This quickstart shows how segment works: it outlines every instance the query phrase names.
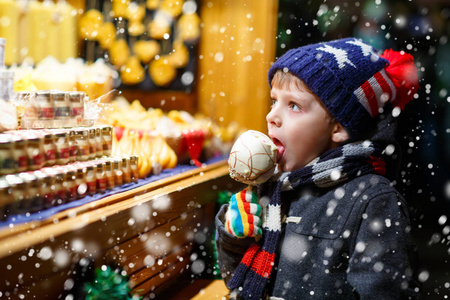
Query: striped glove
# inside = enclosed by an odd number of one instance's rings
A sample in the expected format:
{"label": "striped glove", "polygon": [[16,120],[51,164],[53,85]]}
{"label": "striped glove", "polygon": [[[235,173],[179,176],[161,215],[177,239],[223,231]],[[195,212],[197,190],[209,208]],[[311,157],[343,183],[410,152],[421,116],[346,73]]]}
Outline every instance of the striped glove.
{"label": "striped glove", "polygon": [[226,222],[225,226],[227,231],[231,234],[239,238],[248,237],[255,237],[262,234],[260,217],[261,211],[259,204],[257,204],[258,200],[256,192],[252,190],[251,185],[245,189],[233,195],[230,200],[230,204],[226,216]]}

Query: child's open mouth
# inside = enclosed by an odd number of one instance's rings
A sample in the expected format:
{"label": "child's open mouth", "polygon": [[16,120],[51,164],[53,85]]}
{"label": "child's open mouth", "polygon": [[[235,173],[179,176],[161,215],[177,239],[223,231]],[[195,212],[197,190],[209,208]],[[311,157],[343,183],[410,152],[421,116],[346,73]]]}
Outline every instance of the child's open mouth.
{"label": "child's open mouth", "polygon": [[278,139],[274,138],[272,138],[273,143],[277,146],[278,150],[277,151],[277,162],[279,162],[283,156],[285,151],[285,147],[284,146]]}

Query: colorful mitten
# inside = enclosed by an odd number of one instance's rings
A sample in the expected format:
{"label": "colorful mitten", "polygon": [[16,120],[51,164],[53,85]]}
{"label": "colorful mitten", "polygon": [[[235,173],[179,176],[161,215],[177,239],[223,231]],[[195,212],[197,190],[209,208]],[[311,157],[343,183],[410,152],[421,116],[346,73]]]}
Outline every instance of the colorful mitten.
{"label": "colorful mitten", "polygon": [[257,204],[258,198],[256,192],[253,191],[251,185],[245,189],[233,195],[230,200],[230,204],[226,216],[226,222],[225,227],[229,233],[239,238],[247,237],[255,237],[262,234],[260,217],[261,211],[259,204]]}

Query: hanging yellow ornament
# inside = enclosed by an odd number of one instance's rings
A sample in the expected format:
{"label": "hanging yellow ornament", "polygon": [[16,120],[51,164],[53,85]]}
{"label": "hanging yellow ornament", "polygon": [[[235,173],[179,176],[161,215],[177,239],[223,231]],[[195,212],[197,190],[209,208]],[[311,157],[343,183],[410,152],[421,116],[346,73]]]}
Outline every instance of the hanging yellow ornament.
{"label": "hanging yellow ornament", "polygon": [[133,20],[128,22],[128,34],[131,36],[138,36],[143,35],[146,29],[145,25],[140,21],[137,21]]}
{"label": "hanging yellow ornament", "polygon": [[110,57],[111,61],[112,64],[118,67],[120,67],[124,65],[127,61],[130,55],[130,50],[127,43],[125,39],[120,39],[114,41],[109,50]]}
{"label": "hanging yellow ornament", "polygon": [[189,61],[189,52],[187,48],[181,40],[175,40],[173,44],[173,51],[168,55],[164,57],[168,60],[169,64],[176,68],[182,68],[186,66]]}
{"label": "hanging yellow ornament", "polygon": [[154,60],[150,62],[149,67],[149,73],[153,82],[158,86],[166,86],[170,84],[174,79],[176,76],[176,69],[171,65],[167,59],[159,58],[161,59]]}
{"label": "hanging yellow ornament", "polygon": [[145,8],[145,4],[139,4],[136,2],[131,2],[127,8],[126,12],[128,20],[133,21],[142,21],[145,17],[146,13]]}
{"label": "hanging yellow ornament", "polygon": [[183,9],[184,0],[162,0],[162,4],[161,2],[160,7],[161,10],[166,12],[172,16],[175,17],[177,17],[182,13]]}
{"label": "hanging yellow ornament", "polygon": [[147,64],[158,54],[160,53],[161,49],[159,43],[153,40],[146,41],[144,40],[140,40],[133,44],[133,52],[137,55],[139,59],[142,63]]}
{"label": "hanging yellow ornament", "polygon": [[166,13],[159,11],[155,14],[155,15],[154,19],[149,23],[148,28],[149,36],[153,39],[162,39],[169,36],[171,33],[171,25],[173,21],[172,17]]}
{"label": "hanging yellow ornament", "polygon": [[127,18],[128,16],[127,11],[130,4],[130,0],[112,0],[112,12],[114,17],[119,18]]}
{"label": "hanging yellow ornament", "polygon": [[110,49],[116,38],[116,28],[112,22],[106,22],[101,25],[97,38],[97,39],[100,45],[103,49]]}
{"label": "hanging yellow ornament", "polygon": [[147,0],[146,3],[146,7],[150,10],[155,10],[159,7],[160,3],[160,0]]}
{"label": "hanging yellow ornament", "polygon": [[195,39],[199,38],[200,34],[200,22],[201,24],[200,18],[196,12],[189,14],[184,14],[178,19],[177,24],[178,29],[180,33],[180,37],[185,41],[195,40]]}
{"label": "hanging yellow ornament", "polygon": [[81,17],[78,23],[79,34],[82,39],[92,40],[96,40],[98,34],[101,27],[103,23],[103,16],[101,12],[95,9],[90,9]]}
{"label": "hanging yellow ornament", "polygon": [[123,83],[127,85],[133,85],[137,84],[141,82],[145,79],[145,70],[142,66],[137,56],[131,56],[127,61],[121,68],[120,75]]}

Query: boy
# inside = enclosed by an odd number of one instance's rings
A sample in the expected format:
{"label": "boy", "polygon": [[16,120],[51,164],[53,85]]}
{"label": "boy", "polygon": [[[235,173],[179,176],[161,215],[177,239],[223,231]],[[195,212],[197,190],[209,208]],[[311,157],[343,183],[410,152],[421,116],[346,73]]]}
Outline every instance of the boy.
{"label": "boy", "polygon": [[[233,297],[251,299],[412,299],[419,296],[419,283],[414,279],[416,270],[408,209],[404,200],[389,182],[394,179],[398,165],[399,148],[395,140],[395,115],[412,99],[418,88],[417,70],[410,55],[402,52],[386,51],[381,56],[370,46],[357,39],[347,38],[324,43],[310,45],[290,50],[276,61],[268,72],[273,102],[267,118],[269,135],[278,147],[278,172],[270,181],[260,185],[257,192],[249,188],[232,196],[230,206],[224,205],[216,217],[218,258],[222,274]],[[249,232],[264,233],[257,236],[246,236],[241,232],[226,228],[242,228],[241,220],[249,220],[247,226],[254,226]],[[255,203],[251,205],[235,205],[244,201]],[[248,214],[245,218],[235,218],[239,214]],[[239,208],[254,207],[241,212]],[[261,225],[259,211],[263,212]]]}

